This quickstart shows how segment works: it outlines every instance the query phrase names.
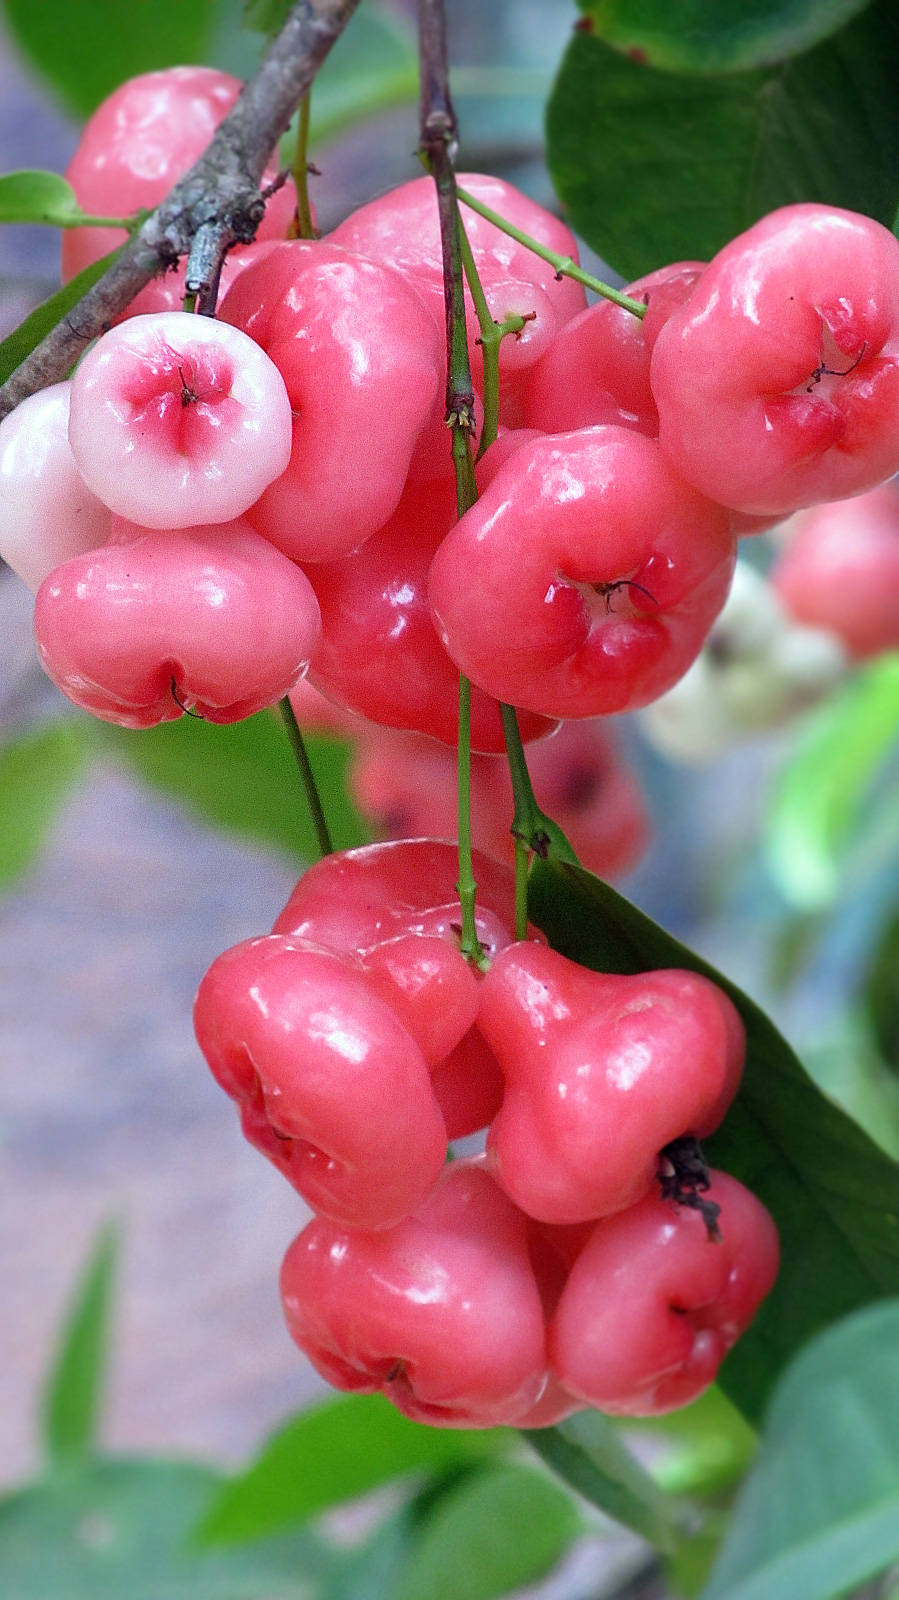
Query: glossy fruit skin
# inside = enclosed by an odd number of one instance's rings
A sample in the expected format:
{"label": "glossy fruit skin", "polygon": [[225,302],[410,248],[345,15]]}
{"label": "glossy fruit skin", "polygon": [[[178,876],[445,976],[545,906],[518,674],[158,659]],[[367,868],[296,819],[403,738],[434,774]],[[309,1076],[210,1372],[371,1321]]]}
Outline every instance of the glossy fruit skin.
{"label": "glossy fruit skin", "polygon": [[[428,599],[428,575],[433,556],[458,518],[454,479],[444,470],[443,476],[426,483],[407,483],[394,514],[369,540],[360,554],[334,561],[309,563],[306,569],[322,609],[322,641],[313,665],[312,682],[328,697],[378,724],[427,734],[455,748],[458,735],[458,673],[435,631]],[[500,713],[495,701],[476,688],[472,695],[472,747],[477,751],[499,752],[505,749]],[[489,475],[518,445],[518,435],[508,433],[488,451],[478,469],[479,483],[489,482]],[[526,713],[520,721],[525,742],[552,731],[552,721]],[[439,831],[429,822],[427,832]]]}
{"label": "glossy fruit skin", "polygon": [[[634,867],[648,844],[650,824],[639,782],[623,758],[608,722],[592,721],[564,723],[553,736],[530,745],[528,766],[539,805],[560,825],[586,868],[602,876],[618,876]],[[455,751],[419,734],[372,729],[358,731],[347,781],[357,805],[382,837],[416,837],[428,832],[449,837],[457,828],[458,787]],[[499,859],[514,861],[512,786],[505,757],[474,754],[471,766],[472,837],[476,846]]]}
{"label": "glossy fruit skin", "polygon": [[547,1381],[543,1309],[529,1258],[526,1222],[479,1163],[457,1162],[447,1168],[439,1184],[411,1216],[392,1230],[375,1234],[349,1233],[319,1218],[311,1223],[288,1250],[281,1272],[281,1292],[289,1333],[323,1376],[338,1388],[364,1393],[381,1390],[407,1417],[437,1426],[480,1427],[519,1421],[539,1402]]}
{"label": "glossy fruit skin", "polygon": [[752,1319],[776,1279],[779,1244],[774,1223],[763,1205],[731,1176],[715,1171],[707,1198],[720,1205],[720,1242],[710,1241],[701,1214],[652,1194],[625,1212],[599,1222],[575,1261],[549,1330],[550,1361],[555,1377],[582,1402],[614,1415],[655,1416],[690,1403],[712,1382],[725,1355]]}
{"label": "glossy fruit skin", "polygon": [[839,639],[854,660],[865,660],[886,650],[899,649],[899,487],[890,481],[856,498],[817,506],[799,514],[791,525],[789,541],[770,572],[771,582],[791,616],[801,623],[828,630]]}
{"label": "glossy fruit skin", "polygon": [[[585,308],[586,298],[582,287],[569,278],[557,279],[550,265],[463,205],[463,221],[492,317],[500,323],[510,312],[529,317],[519,336],[504,338],[499,351],[501,420],[515,427],[521,424],[519,393],[522,376],[546,351],[563,326]],[[435,324],[444,338],[445,316],[438,212],[433,180],[421,177],[359,208],[334,230],[329,239],[396,268],[414,282],[429,305]],[[504,180],[475,173],[459,174],[459,185],[524,231],[564,256],[578,260],[576,241],[567,226]],[[435,473],[435,450],[439,443],[443,401],[441,396],[428,435],[413,464],[413,476],[427,478]],[[466,287],[466,316],[475,387],[480,392],[482,381],[478,322]]]}
{"label": "glossy fruit skin", "polygon": [[726,597],[736,556],[728,514],[690,489],[670,470],[656,442],[630,430],[603,426],[534,440],[516,452],[442,543],[430,567],[429,593],[438,633],[458,668],[495,698],[554,717],[584,717],[635,709],[663,693],[687,670]]}
{"label": "glossy fruit skin", "polygon": [[650,360],[656,338],[668,316],[689,297],[704,269],[704,262],[679,262],[659,269],[633,282],[623,292],[648,304],[643,320],[608,300],[599,300],[564,325],[523,381],[520,406],[522,425],[551,433],[567,432],[602,423],[629,427],[655,438],[658,434],[658,414],[650,383]]}
{"label": "glossy fruit skin", "polygon": [[674,969],[623,976],[594,973],[539,944],[524,941],[500,951],[482,982],[478,1027],[496,1055],[507,1086],[503,1103],[489,1130],[488,1151],[504,1189],[529,1216],[549,1224],[573,1224],[611,1215],[637,1203],[655,1183],[661,1149],[680,1136],[706,1137],[719,1125],[739,1085],[745,1044],[742,1026],[732,1003],[715,985],[695,974]]}
{"label": "glossy fruit skin", "polygon": [[43,668],[68,698],[101,719],[140,729],[176,719],[189,708],[211,722],[234,722],[278,701],[304,673],[317,642],[320,626],[317,602],[303,573],[243,522],[168,531],[146,530],[115,517],[111,538],[103,548],[67,561],[42,583],[35,605],[35,634]]}
{"label": "glossy fruit skin", "polygon": [[[125,82],[98,107],[87,123],[66,173],[82,209],[90,214],[125,216],[137,210],[154,208],[208,146],[217,128],[237,99],[243,87],[241,80],[209,67],[182,66],[140,75]],[[64,230],[62,241],[62,275],[63,283],[126,240],[125,230],[88,227]],[[184,264],[147,285],[130,304],[127,315],[179,310],[185,291]],[[285,238],[296,208],[296,191],[290,178],[267,201],[257,238]],[[239,246],[227,256],[223,271],[223,287],[236,274],[245,250]],[[278,177],[276,158],[265,168],[263,189]]]}
{"label": "glossy fruit skin", "polygon": [[686,303],[669,318],[658,337],[652,357],[651,380],[660,418],[660,441],[677,471],[705,494],[745,513],[782,515],[809,504],[846,497],[871,487],[899,469],[899,242],[880,224],[852,212],[815,204],[801,204],[776,210],[732,241],[714,258]]}
{"label": "glossy fruit skin", "polygon": [[[393,1006],[428,1058],[435,1091],[443,1111],[450,1140],[486,1127],[502,1100],[503,1080],[495,1058],[476,1025],[481,981],[459,952],[460,905],[454,888],[458,871],[457,844],[421,838],[384,843],[335,854],[312,866],[302,877],[274,926],[274,932],[309,941],[362,961],[371,974],[379,972],[380,994]],[[475,851],[473,861],[478,887],[475,917],[479,938],[489,957],[511,942],[514,925],[514,876],[509,868]]]}
{"label": "glossy fruit skin", "polygon": [[253,525],[293,559],[314,562],[336,559],[358,549],[392,514],[400,498],[414,448],[442,385],[442,350],[438,330],[418,293],[398,272],[324,241],[299,241],[253,246],[252,257],[221,303],[220,319],[244,330],[265,350],[283,376],[293,414],[293,439],[288,468],[252,509]]}
{"label": "glossy fruit skin", "polygon": [[111,513],[88,488],[78,470],[68,440],[70,383],[64,382],[50,386],[20,403],[0,424],[0,558],[13,569],[33,593],[56,567],[69,559],[103,545],[111,531]]}
{"label": "glossy fruit skin", "polygon": [[[411,934],[439,939],[458,950],[459,901],[454,887],[458,871],[457,844],[425,838],[370,845],[330,855],[309,868],[299,880],[272,930],[293,938],[310,939],[337,952],[364,954]],[[474,870],[478,883],[476,914],[479,936],[489,955],[508,945],[514,920],[514,873],[506,866],[475,851]]]}
{"label": "glossy fruit skin", "polygon": [[280,373],[249,337],[212,319],[173,312],[131,318],[106,333],[83,358],[72,381],[68,437],[76,463],[88,486],[117,514],[148,528],[177,528],[227,522],[241,516],[289,463],[291,434],[290,404]]}
{"label": "glossy fruit skin", "polygon": [[272,1161],[312,1207],[343,1227],[372,1229],[394,1226],[426,1196],[440,1175],[446,1152],[446,1131],[423,1054],[389,1002],[381,999],[360,965],[304,941],[273,934],[241,943],[218,958],[202,981],[193,1010],[197,1039],[217,1080],[239,1105],[244,1135]]}

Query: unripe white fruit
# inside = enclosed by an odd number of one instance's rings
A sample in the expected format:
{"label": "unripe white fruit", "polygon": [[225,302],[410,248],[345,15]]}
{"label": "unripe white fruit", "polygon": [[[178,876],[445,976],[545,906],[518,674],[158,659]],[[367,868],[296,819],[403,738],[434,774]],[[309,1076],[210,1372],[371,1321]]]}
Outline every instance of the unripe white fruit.
{"label": "unripe white fruit", "polygon": [[0,556],[35,594],[46,576],[63,562],[103,545],[110,535],[111,516],[109,510],[87,487],[77,468],[68,439],[70,383],[62,381],[25,400],[0,423]]}
{"label": "unripe white fruit", "polygon": [[77,465],[89,487],[112,511],[146,528],[175,528],[228,522],[240,516],[287,467],[291,446],[291,409],[284,383],[276,367],[254,341],[236,328],[202,317],[170,312],[132,318],[106,333],[84,359],[73,377],[69,437]]}

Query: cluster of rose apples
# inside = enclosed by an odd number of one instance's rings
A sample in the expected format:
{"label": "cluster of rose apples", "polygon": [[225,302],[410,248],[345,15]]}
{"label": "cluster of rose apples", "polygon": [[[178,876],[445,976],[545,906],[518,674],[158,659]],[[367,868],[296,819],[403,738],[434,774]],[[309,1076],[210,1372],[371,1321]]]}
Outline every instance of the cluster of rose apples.
{"label": "cluster of rose apples", "polygon": [[[305,672],[328,698],[375,722],[456,742],[456,669],[475,683],[471,738],[478,752],[503,749],[497,699],[519,707],[525,739],[548,732],[559,718],[588,718],[647,705],[676,683],[695,657],[727,596],[737,538],[810,503],[854,495],[881,482],[899,466],[899,244],[872,220],[820,205],[791,206],[762,220],[705,266],[692,262],[658,270],[628,291],[648,308],[642,320],[607,300],[586,308],[583,289],[476,212],[465,212],[472,250],[492,317],[518,325],[500,346],[500,436],[479,461],[480,501],[459,521],[444,423],[443,262],[432,185],[423,178],[359,209],[324,240],[267,238],[233,255],[217,321],[160,310],[129,317],[89,351],[70,383],[21,407],[0,431],[0,467],[9,484],[0,550],[37,585],[36,631],[45,667],[69,696],[98,714],[139,727],[192,710],[225,721],[282,697]],[[237,94],[237,83],[207,69],[179,69],[126,84],[93,118],[68,174],[83,205],[122,212],[157,199],[204,143]],[[467,190],[559,257],[576,257],[572,235],[554,218],[498,180],[465,177]],[[95,229],[70,234],[70,271],[111,242]],[[166,277],[132,309],[171,304],[173,281]],[[476,388],[481,384],[476,318],[470,309]]]}
{"label": "cluster of rose apples", "polygon": [[[523,738],[653,702],[681,678],[705,640],[731,585],[737,540],[808,504],[863,493],[899,469],[899,243],[874,221],[820,205],[796,205],[762,220],[712,260],[661,269],[630,288],[646,315],[603,301],[587,308],[582,288],[478,212],[465,213],[471,251],[501,341],[499,435],[477,462],[479,501],[459,519],[444,416],[444,294],[436,199],[424,178],[364,206],[321,241],[270,236],[231,255],[217,320],[183,314],[171,274],[86,354],[70,382],[25,403],[0,427],[0,553],[36,587],[36,637],[47,672],[79,706],[140,728],[193,711],[214,722],[238,719],[310,682],[346,712],[455,745],[458,670],[473,681],[472,746],[495,761],[503,742],[498,700],[518,707]],[[765,1208],[728,1176],[705,1173],[694,1142],[717,1127],[738,1085],[744,1039],[734,1008],[708,981],[679,970],[618,977],[589,972],[546,948],[536,933],[516,942],[512,874],[487,858],[476,859],[482,971],[460,954],[455,846],[421,841],[330,857],[306,874],[272,932],[223,954],[203,981],[197,1001],[197,1035],[218,1079],[240,1104],[243,1128],[317,1211],[284,1263],[283,1290],[290,1331],[339,1387],[384,1389],[410,1416],[458,1425],[549,1423],[582,1403],[621,1413],[664,1411],[700,1392],[772,1283],[777,1239]],[[218,74],[182,68],[126,84],[91,122],[68,174],[83,206],[108,215],[156,202],[203,146],[238,90]],[[557,257],[577,257],[569,230],[505,183],[469,175],[465,189]],[[447,1142],[487,1128],[486,1156],[446,1164]],[[69,244],[69,271],[116,242],[93,232]],[[484,382],[476,318],[468,305],[479,429]]]}
{"label": "cluster of rose apples", "polygon": [[[245,941],[221,955],[202,981],[194,1010],[197,1038],[218,1081],[239,1105],[244,1133],[298,1189],[317,1214],[289,1249],[282,1271],[282,1294],[290,1333],[324,1376],[343,1390],[382,1390],[413,1419],[454,1426],[547,1425],[586,1404],[619,1414],[650,1414],[684,1404],[704,1389],[775,1279],[778,1237],[766,1209],[733,1178],[696,1167],[696,1140],[717,1128],[739,1085],[744,1053],[743,1027],[729,999],[708,979],[670,969],[625,977],[590,972],[546,947],[538,935],[514,941],[514,874],[488,857],[476,857],[477,926],[488,970],[478,974],[460,953],[455,846],[421,839],[378,845],[326,858],[303,876],[270,934]],[[448,1141],[488,1128],[486,1155],[446,1164]]]}

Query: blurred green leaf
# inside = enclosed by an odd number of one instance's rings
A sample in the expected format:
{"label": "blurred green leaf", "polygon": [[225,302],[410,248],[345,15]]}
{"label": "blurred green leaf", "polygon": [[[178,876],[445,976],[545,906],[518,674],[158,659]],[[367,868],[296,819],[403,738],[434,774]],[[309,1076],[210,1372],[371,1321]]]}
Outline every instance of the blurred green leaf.
{"label": "blurred green leaf", "polygon": [[440,1497],[408,1554],[390,1600],[490,1600],[537,1580],[551,1570],[584,1525],[571,1497],[548,1477],[523,1465],[499,1464],[472,1475]]}
{"label": "blurred green leaf", "polygon": [[61,226],[68,225],[81,214],[81,209],[70,185],[65,178],[55,173],[38,170],[24,170],[0,175],[0,223],[43,223]]}
{"label": "blurred green leaf", "polygon": [[418,92],[418,65],[416,33],[408,18],[391,5],[367,0],[341,35],[317,77],[311,98],[311,142],[313,147],[327,142],[365,117],[381,110],[392,109],[403,102],[416,103]]}
{"label": "blurred green leaf", "polygon": [[[286,731],[276,711],[266,711],[239,723],[222,726],[187,717],[147,730],[133,731],[105,725],[100,733],[106,746],[128,761],[148,783],[178,798],[205,820],[281,849],[306,860],[318,857],[317,841]],[[350,748],[332,739],[304,736],[336,846],[344,848],[366,842],[367,833],[348,796],[345,778]]]}
{"label": "blurred green leaf", "polygon": [[514,1436],[505,1430],[439,1430],[409,1421],[380,1396],[353,1396],[326,1403],[297,1417],[271,1437],[256,1460],[243,1473],[225,1483],[197,1533],[203,1543],[225,1543],[245,1540],[302,1522],[325,1509],[361,1495],[396,1478],[418,1472],[444,1471],[448,1465],[488,1456],[505,1447]]}
{"label": "blurred green leaf", "polygon": [[12,373],[41,341],[72,308],[122,253],[119,247],[80,272],[58,291],[35,308],[0,344],[0,383],[5,382]]}
{"label": "blurred green leaf", "polygon": [[380,1524],[368,1538],[338,1556],[316,1600],[388,1600],[393,1600],[399,1575],[416,1526],[415,1504],[407,1504]]}
{"label": "blurred green leaf", "polygon": [[310,1532],[222,1553],[191,1551],[186,1537],[214,1493],[218,1479],[212,1468],[195,1464],[111,1458],[78,1470],[61,1472],[0,1500],[0,1591],[6,1600],[276,1600],[312,1600],[318,1576],[330,1566],[331,1554]]}
{"label": "blurred green leaf", "polygon": [[775,1392],[757,1462],[741,1494],[722,1553],[703,1600],[834,1600],[899,1560],[899,1301],[865,1310],[825,1332],[797,1357]]}
{"label": "blurred green leaf", "polygon": [[742,1415],[717,1386],[713,1385],[697,1400],[680,1410],[657,1417],[630,1420],[623,1424],[626,1432],[648,1433],[663,1446],[660,1456],[653,1464],[653,1477],[669,1494],[688,1495],[718,1494],[742,1475],[757,1449],[757,1435]]}
{"label": "blurred green leaf", "polygon": [[720,1371],[720,1385],[750,1421],[756,1421],[781,1370],[813,1333],[860,1305],[899,1292],[899,1167],[817,1089],[769,1018],[739,989],[613,890],[581,868],[537,860],[530,880],[529,907],[532,920],[547,933],[553,948],[595,970],[624,973],[670,966],[703,972],[730,994],[741,1013],[747,1033],[747,1060],[741,1088],[720,1130],[704,1144],[711,1164],[733,1174],[762,1199],[775,1218],[781,1237],[782,1263],[778,1283]]}
{"label": "blurred green leaf", "polygon": [[830,1022],[820,1038],[813,1040],[805,1052],[807,1069],[821,1089],[846,1110],[880,1147],[895,1159],[899,1159],[899,1077],[888,1069],[876,1048],[869,1021],[860,1010],[852,1009]]}
{"label": "blurred green leaf", "polygon": [[654,68],[695,73],[742,70],[772,64],[811,48],[853,18],[869,0],[680,0],[676,8],[667,0],[579,0],[580,8],[590,18],[595,33],[617,49]]}
{"label": "blurred green leaf", "polygon": [[70,111],[79,116],[88,116],[111,91],[133,75],[175,65],[209,62],[219,21],[220,0],[90,0],[3,0],[3,13],[11,34],[33,66],[49,81]]}
{"label": "blurred green leaf", "polygon": [[707,1512],[697,1530],[682,1542],[665,1564],[665,1570],[674,1594],[684,1600],[698,1600],[720,1549],[729,1521],[727,1515],[719,1512]]}
{"label": "blurred green leaf", "polygon": [[108,1224],[99,1231],[88,1260],[79,1279],[61,1333],[59,1350],[46,1384],[43,1400],[43,1438],[49,1460],[57,1464],[82,1460],[92,1454],[96,1447],[111,1333],[112,1300],[119,1253],[119,1233],[113,1225]]}
{"label": "blurred green leaf", "polygon": [[627,1448],[614,1424],[597,1411],[583,1411],[552,1428],[524,1431],[524,1436],[543,1460],[582,1496],[615,1520],[622,1523],[660,1549],[672,1549],[682,1518],[676,1504],[668,1499]]}
{"label": "blurred green leaf", "polygon": [[43,725],[24,734],[14,736],[0,746],[0,886],[13,880],[31,865],[39,851],[61,803],[83,770],[89,749],[89,732],[78,723],[66,720]]}
{"label": "blurred green leaf", "polygon": [[249,28],[271,36],[278,32],[282,26],[294,0],[244,0],[244,25]]}
{"label": "blurred green leaf", "polygon": [[894,911],[883,929],[865,979],[861,998],[880,1056],[894,1074],[899,1074],[899,911]]}
{"label": "blurred green leaf", "polygon": [[669,260],[709,258],[730,239],[773,208],[798,201],[820,201],[861,211],[891,226],[899,203],[899,101],[894,90],[899,50],[899,12],[891,0],[875,0],[853,22],[813,50],[771,68],[701,77],[654,70],[629,59],[590,33],[578,32],[568,46],[549,102],[547,117],[548,161],[553,180],[573,227],[626,279],[632,279]]}
{"label": "blurred green leaf", "polygon": [[[899,654],[884,655],[848,682],[839,694],[819,710],[798,737],[796,750],[776,783],[765,824],[764,851],[779,888],[790,902],[806,911],[828,904],[839,891],[850,849],[861,827],[872,786],[899,734]],[[893,810],[892,831],[899,844],[899,823]]]}

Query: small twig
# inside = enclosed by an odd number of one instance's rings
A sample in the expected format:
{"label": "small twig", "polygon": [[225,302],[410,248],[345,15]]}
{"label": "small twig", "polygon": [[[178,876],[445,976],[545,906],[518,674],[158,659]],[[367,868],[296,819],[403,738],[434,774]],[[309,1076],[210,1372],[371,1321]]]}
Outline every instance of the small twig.
{"label": "small twig", "polygon": [[307,240],[317,238],[318,234],[314,221],[309,193],[308,178],[312,170],[308,158],[311,97],[308,91],[300,102],[295,153],[293,165],[293,175],[297,198],[297,206],[289,236]]}
{"label": "small twig", "polygon": [[[457,145],[457,124],[450,94],[446,32],[443,0],[419,0],[420,104],[420,157],[435,182],[440,229],[446,321],[446,421],[452,432],[452,456],[455,470],[457,509],[460,517],[475,504],[477,497],[471,441],[474,418],[474,397],[467,338],[461,234],[453,160]],[[476,927],[476,883],[473,870],[470,813],[470,747],[471,683],[460,673],[458,756],[459,875],[457,884],[462,918],[460,950],[474,965],[483,966],[486,957]]]}
{"label": "small twig", "polygon": [[232,241],[229,226],[222,222],[209,222],[201,225],[191,243],[185,275],[185,294],[194,296],[194,310],[201,315],[214,316],[217,303],[221,274],[226,253]]}
{"label": "small twig", "polygon": [[0,419],[33,393],[65,377],[87,343],[101,334],[150,280],[190,253],[195,237],[205,232],[188,269],[202,282],[197,304],[209,303],[217,280],[213,256],[222,258],[231,244],[252,242],[265,210],[260,184],[267,161],[330,50],[351,17],[360,0],[297,0],[252,78],[200,157],[122,250],[122,254],[76,306],[31,353],[0,389]]}
{"label": "small twig", "polygon": [[556,279],[570,278],[641,319],[646,315],[647,304],[631,297],[585,271],[569,256],[563,256],[521,230],[464,189],[458,189],[458,200],[555,268]]}
{"label": "small twig", "polygon": [[324,808],[303,736],[289,698],[285,696],[278,704],[291,745],[312,819],[321,856],[332,854],[334,847]]}

